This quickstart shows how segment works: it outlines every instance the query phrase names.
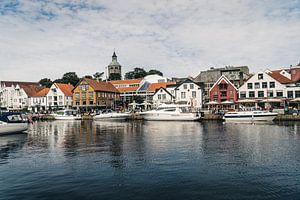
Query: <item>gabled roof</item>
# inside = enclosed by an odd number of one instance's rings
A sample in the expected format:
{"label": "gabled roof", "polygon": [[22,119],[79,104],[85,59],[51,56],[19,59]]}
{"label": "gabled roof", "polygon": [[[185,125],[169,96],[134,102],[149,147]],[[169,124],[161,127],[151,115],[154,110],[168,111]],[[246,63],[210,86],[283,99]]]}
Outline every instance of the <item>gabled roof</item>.
{"label": "gabled roof", "polygon": [[43,89],[43,87],[34,85],[24,85],[20,87],[24,90],[28,97],[32,97],[33,96],[38,92]]}
{"label": "gabled roof", "polygon": [[85,81],[96,91],[101,91],[108,92],[119,93],[119,91],[109,82],[99,81],[91,79],[84,78]]}
{"label": "gabled roof", "polygon": [[110,83],[114,85],[121,84],[134,84],[134,83],[138,84],[143,80],[139,79],[127,79],[125,80],[121,80],[109,81]]}
{"label": "gabled roof", "polygon": [[19,85],[20,87],[25,86],[32,85],[39,86],[39,83],[35,82],[28,82],[12,81],[0,81],[1,85],[3,85],[3,84],[7,87],[11,87],[12,85],[16,85],[14,86]]}
{"label": "gabled roof", "polygon": [[43,97],[47,95],[50,89],[48,88],[43,88],[43,89],[39,91],[34,94],[33,93],[33,97]]}
{"label": "gabled roof", "polygon": [[199,86],[200,87],[201,87],[200,82],[196,82],[189,78],[188,78],[183,81],[179,83],[177,83],[176,88],[174,89],[176,89],[182,85],[182,84],[187,83],[193,83]]}
{"label": "gabled roof", "polygon": [[56,83],[54,83],[56,87],[60,89],[66,96],[72,96],[72,91],[74,88],[74,86],[70,84]]}
{"label": "gabled roof", "polygon": [[136,91],[138,91],[136,90],[140,87],[138,86],[132,86],[128,87],[120,87],[116,89],[120,92],[121,92]]}
{"label": "gabled roof", "polygon": [[155,92],[157,89],[162,88],[166,88],[168,84],[169,85],[176,84],[176,82],[162,82],[160,83],[151,83],[148,88],[147,91],[150,92]]}
{"label": "gabled roof", "polygon": [[172,97],[174,98],[174,97],[166,88],[162,87],[158,89],[157,89],[153,95],[153,96],[161,89],[162,89]]}
{"label": "gabled roof", "polygon": [[226,83],[231,85],[236,90],[238,90],[235,86],[225,75],[221,75],[219,78],[210,89],[209,91],[210,93],[211,89],[212,89],[217,85],[218,85],[223,81],[227,82]]}
{"label": "gabled roof", "polygon": [[269,72],[271,73],[266,73],[274,79],[282,84],[289,84],[293,83],[293,81],[285,76],[281,74],[281,71],[283,70],[277,70],[273,71]]}

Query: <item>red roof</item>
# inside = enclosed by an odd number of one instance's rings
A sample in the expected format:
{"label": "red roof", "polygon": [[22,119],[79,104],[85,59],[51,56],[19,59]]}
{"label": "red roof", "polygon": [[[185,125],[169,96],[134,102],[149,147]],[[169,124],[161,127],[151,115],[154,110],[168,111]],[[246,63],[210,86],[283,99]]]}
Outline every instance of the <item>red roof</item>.
{"label": "red roof", "polygon": [[136,91],[138,91],[136,90],[140,87],[138,86],[132,86],[128,87],[121,87],[116,89],[120,92],[121,92]]}
{"label": "red roof", "polygon": [[125,80],[121,80],[109,81],[110,83],[114,85],[123,84],[134,84],[134,83],[138,84],[143,80],[139,79],[127,79]]}
{"label": "red roof", "polygon": [[151,92],[155,92],[157,89],[162,88],[166,88],[168,84],[169,85],[176,84],[176,82],[162,82],[160,83],[154,83],[150,84],[149,88],[148,86],[148,91]]}
{"label": "red roof", "polygon": [[47,95],[50,89],[48,88],[43,88],[43,89],[39,91],[34,94],[33,93],[33,97],[43,97]]}
{"label": "red roof", "polygon": [[70,84],[56,83],[55,82],[56,87],[60,89],[66,96],[72,96],[72,91],[74,88],[74,86]]}
{"label": "red roof", "polygon": [[274,70],[276,71],[272,71],[269,73],[267,74],[269,75],[274,79],[279,82],[283,84],[289,84],[294,82],[290,79],[279,73],[283,70]]}
{"label": "red roof", "polygon": [[101,91],[108,92],[119,93],[119,91],[109,82],[99,81],[91,79],[89,79],[85,78],[84,80],[96,91]]}
{"label": "red roof", "polygon": [[38,92],[43,89],[43,87],[34,85],[24,85],[20,87],[24,90],[28,97],[32,97],[33,96]]}

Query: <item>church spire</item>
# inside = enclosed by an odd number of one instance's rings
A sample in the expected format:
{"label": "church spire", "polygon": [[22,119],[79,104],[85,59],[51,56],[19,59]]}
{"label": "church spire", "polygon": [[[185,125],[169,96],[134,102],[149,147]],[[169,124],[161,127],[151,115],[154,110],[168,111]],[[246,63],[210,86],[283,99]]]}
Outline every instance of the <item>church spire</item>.
{"label": "church spire", "polygon": [[114,50],[112,57],[113,61],[114,59],[117,60],[117,57],[115,52]]}

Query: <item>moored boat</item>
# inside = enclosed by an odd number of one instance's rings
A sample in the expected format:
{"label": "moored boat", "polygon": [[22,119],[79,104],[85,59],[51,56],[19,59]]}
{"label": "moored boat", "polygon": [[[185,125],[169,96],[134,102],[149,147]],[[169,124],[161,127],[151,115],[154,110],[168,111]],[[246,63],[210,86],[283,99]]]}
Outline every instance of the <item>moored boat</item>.
{"label": "moored boat", "polygon": [[278,113],[266,111],[239,111],[237,112],[228,112],[224,115],[223,119],[227,122],[245,122],[262,121],[273,121],[278,115]]}
{"label": "moored boat", "polygon": [[18,133],[23,132],[27,130],[28,129],[28,125],[24,120],[22,117],[21,113],[5,112],[4,113],[0,113],[0,135]]}
{"label": "moored boat", "polygon": [[81,116],[79,115],[77,110],[67,109],[58,111],[54,114],[51,115],[53,116],[55,120],[80,120],[81,118]]}
{"label": "moored boat", "polygon": [[162,105],[157,108],[157,109],[140,113],[142,116],[144,120],[153,121],[197,121],[201,119],[202,117],[200,112],[192,112],[189,107],[176,105],[175,104],[172,104],[168,105]]}
{"label": "moored boat", "polygon": [[93,117],[94,120],[125,120],[130,118],[131,114],[129,113],[123,113],[119,112],[121,113],[115,112],[106,112],[98,114]]}

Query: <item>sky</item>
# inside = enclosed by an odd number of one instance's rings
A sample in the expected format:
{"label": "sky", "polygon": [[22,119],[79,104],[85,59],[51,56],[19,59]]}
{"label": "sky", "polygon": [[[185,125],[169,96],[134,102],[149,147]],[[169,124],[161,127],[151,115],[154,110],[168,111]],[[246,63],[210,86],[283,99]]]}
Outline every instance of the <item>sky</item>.
{"label": "sky", "polygon": [[45,77],[53,79],[60,78],[66,72],[75,72],[80,76],[88,75],[105,71],[105,67],[111,62],[111,57],[115,49],[123,73],[131,70],[135,67],[142,67],[148,70],[152,68],[160,70],[168,77],[177,77],[196,76],[200,71],[215,67],[248,65],[252,73],[268,68],[273,69],[299,64],[300,60],[300,0],[163,0],[0,0],[0,80],[10,80],[37,81]]}

